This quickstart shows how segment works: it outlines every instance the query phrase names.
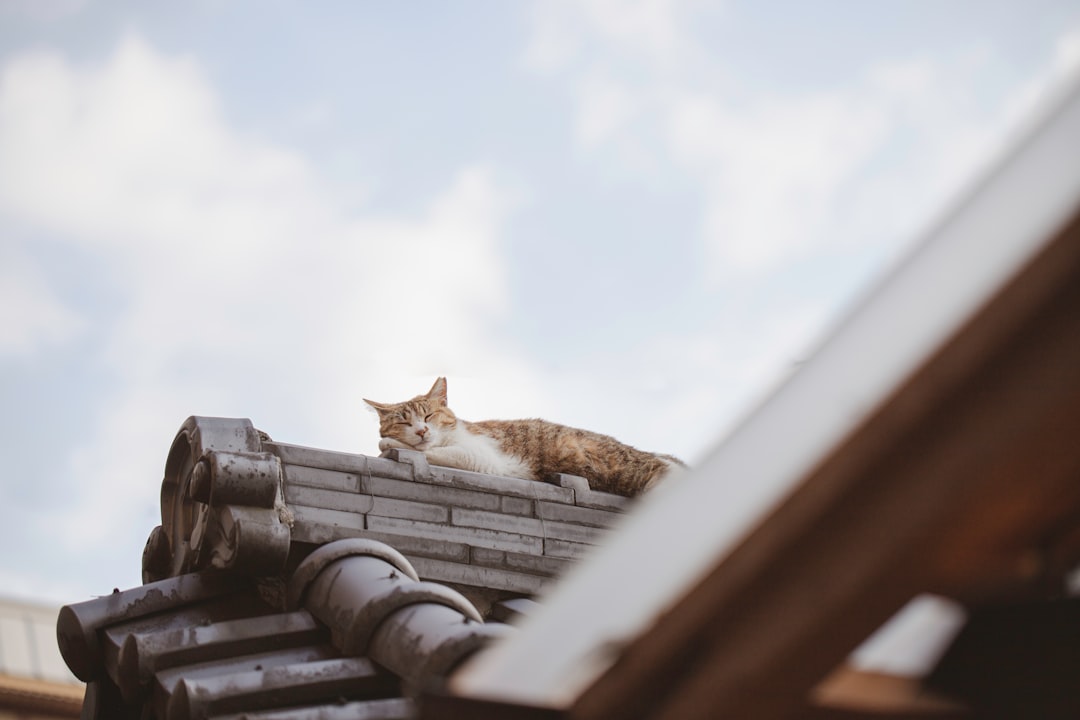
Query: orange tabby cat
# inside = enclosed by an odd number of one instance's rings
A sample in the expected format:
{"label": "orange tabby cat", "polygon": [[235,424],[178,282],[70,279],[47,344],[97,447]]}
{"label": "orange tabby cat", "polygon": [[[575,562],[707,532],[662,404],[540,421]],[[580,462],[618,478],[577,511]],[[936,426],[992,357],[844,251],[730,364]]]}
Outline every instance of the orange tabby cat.
{"label": "orange tabby cat", "polygon": [[651,487],[675,466],[684,466],[677,458],[641,451],[605,435],[552,423],[541,419],[469,421],[459,420],[447,406],[447,386],[445,378],[439,377],[428,393],[404,402],[388,404],[365,400],[378,413],[380,420],[380,449],[403,448],[423,451],[431,464],[490,474],[544,481],[557,472],[586,477],[592,489],[631,497]]}

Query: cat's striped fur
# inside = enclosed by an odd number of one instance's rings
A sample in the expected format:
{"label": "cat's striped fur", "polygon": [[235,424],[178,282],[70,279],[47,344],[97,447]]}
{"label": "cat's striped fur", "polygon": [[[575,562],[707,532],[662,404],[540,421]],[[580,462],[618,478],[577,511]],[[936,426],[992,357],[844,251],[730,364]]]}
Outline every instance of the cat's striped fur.
{"label": "cat's striped fur", "polygon": [[585,477],[592,489],[631,497],[651,487],[675,467],[684,465],[677,458],[638,450],[607,435],[565,426],[539,419],[468,421],[458,419],[447,405],[447,386],[445,378],[438,378],[428,393],[404,402],[388,404],[364,400],[378,412],[380,420],[380,450],[396,447],[422,450],[432,464],[479,472],[537,480],[547,480],[557,472]]}

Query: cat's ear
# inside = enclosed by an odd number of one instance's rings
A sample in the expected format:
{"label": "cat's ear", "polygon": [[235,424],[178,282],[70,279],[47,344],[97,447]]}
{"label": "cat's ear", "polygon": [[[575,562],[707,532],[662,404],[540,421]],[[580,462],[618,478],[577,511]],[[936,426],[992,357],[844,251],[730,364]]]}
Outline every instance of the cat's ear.
{"label": "cat's ear", "polygon": [[363,401],[370,409],[374,411],[381,416],[384,412],[388,410],[390,406],[386,404],[380,403],[366,399],[363,399]]}
{"label": "cat's ear", "polygon": [[426,398],[436,400],[443,405],[447,405],[447,383],[445,377],[439,377],[436,380],[431,389],[427,394]]}

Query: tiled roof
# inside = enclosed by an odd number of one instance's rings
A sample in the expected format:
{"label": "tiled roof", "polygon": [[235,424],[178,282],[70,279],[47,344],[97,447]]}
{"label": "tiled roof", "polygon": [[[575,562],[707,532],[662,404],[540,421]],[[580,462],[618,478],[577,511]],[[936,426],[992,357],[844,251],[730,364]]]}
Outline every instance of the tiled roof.
{"label": "tiled roof", "polygon": [[430,466],[421,452],[393,449],[380,458],[321,451],[278,443],[263,444],[282,461],[285,499],[294,517],[292,537],[295,542],[318,544],[345,537],[366,537],[385,541],[406,555],[423,577],[453,585],[486,608],[487,604],[478,595],[518,596],[536,594],[605,535],[628,503],[627,498],[591,491],[582,477],[559,476],[557,485]]}
{"label": "tiled roof", "polygon": [[431,466],[421,452],[392,450],[379,457],[328,451],[269,441],[246,420],[191,417],[181,429],[170,452],[162,488],[162,524],[150,537],[144,557],[144,580],[153,580],[207,566],[228,568],[252,575],[275,575],[314,547],[341,538],[364,537],[386,542],[404,554],[424,578],[453,585],[484,610],[496,599],[535,594],[604,536],[630,502],[627,498],[590,490],[585,479],[563,475],[544,483]]}
{"label": "tiled roof", "polygon": [[365,538],[333,541],[307,557],[292,574],[287,587],[288,607],[276,608],[260,593],[259,582],[235,572],[211,569],[167,579],[63,608],[56,629],[65,660],[76,674],[88,683],[86,718],[139,717],[145,706],[157,717],[178,720],[247,714],[248,718],[322,718],[330,711],[333,717],[412,718],[414,694],[423,687],[444,677],[462,660],[491,639],[511,631],[508,625],[484,621],[465,597],[441,584],[419,581],[409,561],[387,545]]}
{"label": "tiled roof", "polygon": [[456,666],[491,640],[513,631],[504,622],[532,612],[532,597],[601,538],[627,505],[627,499],[591,491],[582,479],[562,476],[550,484],[429,466],[421,453],[394,450],[378,458],[272,442],[244,419],[191,418],[182,426],[169,453],[162,488],[162,526],[153,530],[143,555],[145,585],[63,608],[56,627],[61,649],[70,670],[88,684],[85,718],[238,718],[286,720],[415,717],[415,699],[423,690],[437,687]]}

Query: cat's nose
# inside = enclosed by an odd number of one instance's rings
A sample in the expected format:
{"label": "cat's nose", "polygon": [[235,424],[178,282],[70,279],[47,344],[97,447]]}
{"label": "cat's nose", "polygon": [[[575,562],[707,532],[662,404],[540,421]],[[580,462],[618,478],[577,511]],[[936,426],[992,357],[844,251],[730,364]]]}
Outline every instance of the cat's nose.
{"label": "cat's nose", "polygon": [[427,433],[429,429],[430,428],[424,427],[422,427],[416,431],[416,434],[422,439],[424,438]]}

